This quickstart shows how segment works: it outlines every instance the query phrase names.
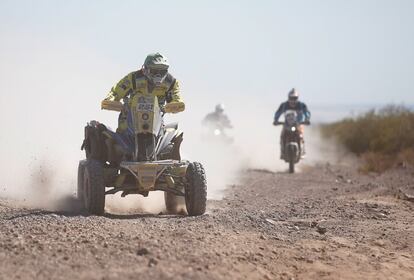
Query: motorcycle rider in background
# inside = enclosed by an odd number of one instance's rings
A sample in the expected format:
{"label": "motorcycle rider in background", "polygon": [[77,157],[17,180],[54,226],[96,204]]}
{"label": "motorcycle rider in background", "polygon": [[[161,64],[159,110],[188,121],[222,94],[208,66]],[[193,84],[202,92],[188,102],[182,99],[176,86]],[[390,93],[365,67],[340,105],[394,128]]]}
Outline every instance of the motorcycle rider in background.
{"label": "motorcycle rider in background", "polygon": [[230,121],[228,117],[224,112],[224,105],[222,104],[217,104],[215,107],[215,111],[208,114],[207,114],[202,123],[210,128],[215,129],[219,129],[222,131],[225,129],[229,129],[233,128]]}
{"label": "motorcycle rider in background", "polygon": [[228,136],[225,130],[233,128],[233,127],[228,117],[224,112],[224,106],[221,104],[216,104],[215,111],[208,114],[206,116],[201,123],[208,129],[208,133],[206,136],[211,140],[218,141],[229,144],[233,142],[233,138]]}
{"label": "motorcycle rider in background", "polygon": [[[305,103],[299,101],[299,95],[296,89],[292,88],[288,94],[288,101],[281,103],[279,107],[274,116],[274,120],[273,124],[276,125],[278,124],[280,116],[288,110],[295,110],[297,113],[298,122],[300,123],[310,124],[310,120],[311,114],[307,107]],[[299,126],[299,130],[301,142],[301,150],[302,152],[301,157],[303,158],[305,155],[304,131],[304,125],[302,124]],[[282,130],[280,141],[281,149],[281,159],[283,159],[285,143],[284,142],[284,128]]]}
{"label": "motorcycle rider in background", "polygon": [[[130,104],[135,104],[136,100],[134,100],[136,93],[157,95],[160,107],[171,102],[183,102],[180,92],[179,82],[168,72],[169,64],[166,57],[159,53],[154,53],[147,56],[141,69],[130,73],[118,82],[111,90],[107,96],[102,102],[102,108],[105,109],[105,101],[119,101],[127,96]],[[121,112],[119,116],[117,133],[123,133],[127,128],[127,115]]]}

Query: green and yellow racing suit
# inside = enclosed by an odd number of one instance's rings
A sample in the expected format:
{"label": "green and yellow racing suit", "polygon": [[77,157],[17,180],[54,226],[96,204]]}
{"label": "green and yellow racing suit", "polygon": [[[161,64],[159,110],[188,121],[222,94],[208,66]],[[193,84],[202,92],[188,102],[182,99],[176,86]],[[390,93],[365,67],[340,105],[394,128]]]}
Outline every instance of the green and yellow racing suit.
{"label": "green and yellow racing suit", "polygon": [[[136,104],[136,93],[147,94],[153,94],[157,96],[160,106],[166,105],[164,103],[177,102],[183,102],[180,92],[179,83],[169,72],[163,82],[159,85],[155,85],[147,79],[142,70],[138,70],[130,73],[118,82],[111,90],[105,99],[111,101],[119,101],[128,96],[129,104]],[[117,132],[122,132],[126,130],[127,126],[126,115],[120,113]]]}

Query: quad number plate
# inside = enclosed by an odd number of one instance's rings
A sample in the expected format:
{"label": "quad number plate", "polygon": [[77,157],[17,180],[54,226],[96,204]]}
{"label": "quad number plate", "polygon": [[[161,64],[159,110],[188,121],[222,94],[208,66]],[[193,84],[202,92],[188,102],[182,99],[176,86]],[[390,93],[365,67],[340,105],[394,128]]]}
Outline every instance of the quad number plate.
{"label": "quad number plate", "polygon": [[154,105],[150,103],[139,103],[137,107],[137,111],[140,112],[150,112],[154,110]]}

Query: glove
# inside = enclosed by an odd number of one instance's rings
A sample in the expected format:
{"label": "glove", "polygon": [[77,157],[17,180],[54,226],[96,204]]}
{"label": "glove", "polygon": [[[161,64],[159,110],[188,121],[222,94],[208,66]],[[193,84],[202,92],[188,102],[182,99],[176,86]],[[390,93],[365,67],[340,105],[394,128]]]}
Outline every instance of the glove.
{"label": "glove", "polygon": [[304,124],[306,125],[310,125],[310,123],[311,125],[310,120],[305,120]]}
{"label": "glove", "polygon": [[276,120],[274,120],[273,124],[275,127],[278,123]]}

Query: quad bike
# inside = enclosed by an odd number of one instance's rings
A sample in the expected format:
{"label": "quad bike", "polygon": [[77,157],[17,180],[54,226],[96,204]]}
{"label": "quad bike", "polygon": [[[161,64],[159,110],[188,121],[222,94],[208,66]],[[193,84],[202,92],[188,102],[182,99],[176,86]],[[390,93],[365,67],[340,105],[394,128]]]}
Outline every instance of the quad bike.
{"label": "quad bike", "polygon": [[295,173],[295,166],[300,160],[303,155],[304,147],[302,147],[303,141],[302,136],[300,132],[299,125],[309,125],[309,122],[298,122],[298,113],[294,110],[287,110],[284,115],[285,115],[285,122],[277,122],[276,125],[283,125],[281,137],[281,149],[282,151],[281,158],[286,161],[289,165],[289,173]]}
{"label": "quad bike", "polygon": [[181,203],[185,204],[188,215],[192,216],[203,215],[206,209],[207,189],[205,173],[202,163],[181,160],[179,148],[183,138],[183,133],[179,131],[177,123],[164,125],[162,116],[166,113],[175,113],[184,110],[184,104],[180,102],[168,102],[165,106],[159,105],[158,98],[153,95],[136,94],[131,100],[124,99],[123,103],[116,101],[102,101],[102,108],[122,112],[120,117],[126,117],[127,129],[122,132],[115,132],[96,121],[89,122],[85,128],[85,137],[82,146],[86,153],[86,159],[79,162],[78,173],[78,198],[82,201],[86,211],[93,214],[100,215],[104,214],[105,196],[121,192],[122,197],[131,194],[139,194],[145,197],[152,191],[163,191],[167,210],[170,213],[177,213],[177,206]]}

